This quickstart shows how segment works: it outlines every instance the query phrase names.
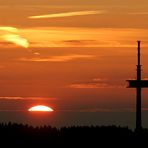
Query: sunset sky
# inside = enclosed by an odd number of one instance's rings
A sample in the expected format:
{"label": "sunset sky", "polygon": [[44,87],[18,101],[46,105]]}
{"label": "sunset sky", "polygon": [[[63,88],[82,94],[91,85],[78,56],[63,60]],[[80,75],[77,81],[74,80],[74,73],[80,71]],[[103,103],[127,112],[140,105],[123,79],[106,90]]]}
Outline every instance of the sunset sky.
{"label": "sunset sky", "polygon": [[[84,0],[37,0],[0,0],[0,112],[0,122],[7,121],[34,123],[30,118],[34,119],[33,114],[24,115],[23,111],[27,111],[30,107],[43,104],[48,106],[54,109],[54,113],[50,113],[42,123],[43,124],[51,123],[55,126],[77,124],[120,124],[134,126],[135,116],[135,90],[126,88],[127,86],[126,80],[136,78],[137,40],[141,40],[142,51],[141,49],[143,70],[143,78],[148,79],[148,73],[147,63],[148,55],[148,0]],[[142,97],[143,121],[143,125],[148,128],[148,96],[146,88]],[[38,121],[41,119],[38,117]]]}

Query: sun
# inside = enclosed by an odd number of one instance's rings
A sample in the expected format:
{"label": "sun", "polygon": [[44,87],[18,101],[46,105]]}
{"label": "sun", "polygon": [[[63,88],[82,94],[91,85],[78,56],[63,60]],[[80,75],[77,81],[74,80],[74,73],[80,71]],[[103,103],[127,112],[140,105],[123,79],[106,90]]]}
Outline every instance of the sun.
{"label": "sun", "polygon": [[55,111],[51,108],[47,106],[41,105],[36,105],[38,106],[34,106],[28,109],[28,111],[33,111],[36,112],[34,111],[45,112],[51,112]]}

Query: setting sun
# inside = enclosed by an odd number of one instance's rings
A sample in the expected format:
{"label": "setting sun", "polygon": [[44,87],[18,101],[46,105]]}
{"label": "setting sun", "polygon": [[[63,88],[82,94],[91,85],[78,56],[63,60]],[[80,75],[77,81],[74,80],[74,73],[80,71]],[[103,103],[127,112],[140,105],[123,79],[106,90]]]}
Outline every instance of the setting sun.
{"label": "setting sun", "polygon": [[37,105],[39,106],[34,106],[28,109],[28,111],[39,111],[46,112],[50,112],[55,111],[53,109],[47,106],[41,105]]}

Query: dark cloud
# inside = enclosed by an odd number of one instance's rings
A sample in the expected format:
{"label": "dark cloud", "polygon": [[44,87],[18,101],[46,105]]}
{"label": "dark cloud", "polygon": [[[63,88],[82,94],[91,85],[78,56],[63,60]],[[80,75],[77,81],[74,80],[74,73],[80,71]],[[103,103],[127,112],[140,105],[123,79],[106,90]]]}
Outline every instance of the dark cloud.
{"label": "dark cloud", "polygon": [[97,40],[67,40],[63,41],[63,43],[73,45],[84,45],[87,44],[85,45],[91,44],[95,44],[93,43],[97,42]]}

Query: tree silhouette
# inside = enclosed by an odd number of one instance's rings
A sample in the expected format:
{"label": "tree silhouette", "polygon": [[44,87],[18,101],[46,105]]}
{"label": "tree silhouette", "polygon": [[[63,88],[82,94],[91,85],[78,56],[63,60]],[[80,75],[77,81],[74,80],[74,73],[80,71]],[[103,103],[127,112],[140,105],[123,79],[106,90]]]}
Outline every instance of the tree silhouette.
{"label": "tree silhouette", "polygon": [[128,127],[106,126],[77,126],[57,128],[49,126],[34,127],[27,125],[13,123],[9,122],[8,124],[2,123],[0,125],[0,132],[1,146],[6,147],[20,147],[18,148],[27,147],[70,147],[68,148],[75,147],[111,147],[111,146],[120,148],[121,147],[137,146],[141,147],[143,145],[148,145],[147,143],[148,135],[148,129],[143,129],[139,134],[135,131],[130,130]]}

